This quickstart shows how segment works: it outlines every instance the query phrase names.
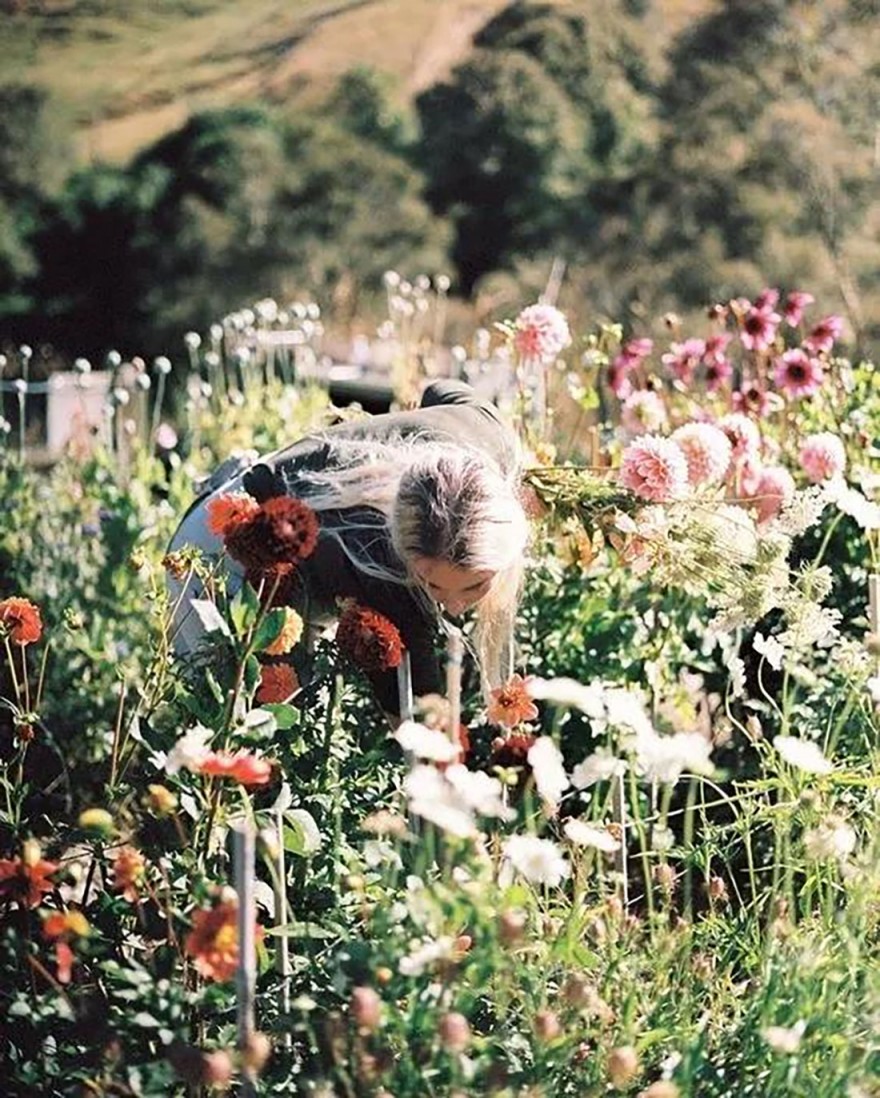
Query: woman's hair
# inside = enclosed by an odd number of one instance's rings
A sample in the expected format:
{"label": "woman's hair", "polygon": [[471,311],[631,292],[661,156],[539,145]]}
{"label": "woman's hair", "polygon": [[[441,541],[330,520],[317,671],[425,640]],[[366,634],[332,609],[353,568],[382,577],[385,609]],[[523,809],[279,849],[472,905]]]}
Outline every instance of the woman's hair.
{"label": "woman's hair", "polygon": [[[513,634],[529,531],[528,521],[518,497],[519,469],[518,454],[503,472],[488,454],[476,449],[452,445],[421,434],[393,436],[382,441],[326,436],[326,460],[320,470],[298,470],[288,478],[288,489],[316,510],[340,512],[340,520],[324,527],[336,539],[356,568],[374,578],[413,586],[423,609],[443,620],[411,570],[414,558],[425,557],[469,569],[496,573],[488,592],[475,606],[474,646],[485,691],[507,679],[513,670]],[[398,560],[388,561],[387,538]]]}

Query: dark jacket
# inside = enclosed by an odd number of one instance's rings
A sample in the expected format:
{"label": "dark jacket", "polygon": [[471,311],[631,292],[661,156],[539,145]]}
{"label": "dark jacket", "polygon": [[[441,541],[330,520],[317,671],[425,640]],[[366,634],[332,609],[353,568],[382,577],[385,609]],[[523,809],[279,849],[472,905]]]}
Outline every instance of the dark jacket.
{"label": "dark jacket", "polygon": [[[335,529],[350,548],[357,549],[358,539],[370,539],[370,557],[404,578],[406,572],[394,551],[382,515],[367,508],[320,512],[321,531],[315,552],[298,567],[302,595],[294,601],[305,617],[334,613],[339,599],[350,598],[383,614],[397,626],[410,656],[414,695],[441,692],[442,682],[436,647],[438,638],[437,617],[406,585],[379,580],[358,570],[330,530]],[[513,470],[517,459],[518,443],[493,406],[478,400],[470,387],[460,382],[447,380],[434,382],[425,391],[418,410],[374,416],[332,427],[319,436],[303,439],[255,465],[243,478],[244,489],[260,502],[282,494],[296,495],[297,474],[323,469],[333,462],[329,441],[343,438],[380,440],[413,435],[427,440],[449,442],[482,452],[505,474]],[[369,675],[377,699],[385,711],[399,713],[396,671]],[[364,518],[369,528],[351,527],[352,517]]]}

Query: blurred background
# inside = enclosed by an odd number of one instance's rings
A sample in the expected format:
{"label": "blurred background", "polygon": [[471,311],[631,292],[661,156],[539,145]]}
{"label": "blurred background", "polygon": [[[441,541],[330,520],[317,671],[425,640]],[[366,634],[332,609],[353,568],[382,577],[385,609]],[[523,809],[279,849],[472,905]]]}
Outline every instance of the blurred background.
{"label": "blurred background", "polygon": [[692,315],[711,302],[773,286],[811,291],[827,312],[841,312],[860,351],[880,332],[880,2],[876,0],[560,0],[148,0],[0,0],[4,49],[0,94],[0,343],[31,343],[47,361],[70,362],[75,356],[179,354],[183,335],[261,297],[320,303],[326,329],[350,340],[373,330],[385,307],[384,271],[450,277],[449,338],[513,313],[546,290],[579,326],[614,319],[636,334],[648,334],[666,310]]}

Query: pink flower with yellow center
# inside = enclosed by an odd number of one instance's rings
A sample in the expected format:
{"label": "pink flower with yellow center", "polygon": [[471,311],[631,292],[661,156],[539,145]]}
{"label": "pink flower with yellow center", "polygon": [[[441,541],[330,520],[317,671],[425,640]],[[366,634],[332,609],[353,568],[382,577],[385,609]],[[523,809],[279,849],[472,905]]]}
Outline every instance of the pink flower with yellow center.
{"label": "pink flower with yellow center", "polygon": [[514,324],[513,344],[516,351],[523,359],[536,360],[542,362],[553,361],[571,342],[569,327],[565,317],[559,310],[552,306],[543,304],[535,304],[522,309]]}
{"label": "pink flower with yellow center", "polygon": [[790,399],[798,399],[812,396],[820,389],[824,381],[824,371],[821,361],[799,348],[794,348],[782,354],[776,361],[773,377],[775,385]]}
{"label": "pink flower with yellow center", "polygon": [[688,469],[688,482],[694,487],[707,486],[719,483],[724,477],[730,464],[732,449],[731,443],[724,431],[713,424],[694,422],[683,425],[675,430],[671,437],[684,454]]}
{"label": "pink flower with yellow center", "polygon": [[657,502],[664,502],[682,497],[686,493],[688,485],[688,465],[684,454],[674,440],[651,436],[646,436],[631,442],[624,451],[619,476],[620,484],[641,498]]}
{"label": "pink flower with yellow center", "polygon": [[811,483],[818,483],[843,474],[846,466],[846,455],[844,445],[839,437],[828,431],[808,436],[801,446],[799,455],[801,466]]}

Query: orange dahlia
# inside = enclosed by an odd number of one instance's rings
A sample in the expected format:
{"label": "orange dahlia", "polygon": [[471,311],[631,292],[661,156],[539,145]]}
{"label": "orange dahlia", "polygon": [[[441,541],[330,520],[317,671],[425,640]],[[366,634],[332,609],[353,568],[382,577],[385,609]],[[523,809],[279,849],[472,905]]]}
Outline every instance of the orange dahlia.
{"label": "orange dahlia", "polygon": [[[239,960],[238,907],[236,900],[221,902],[212,908],[196,911],[193,916],[193,926],[185,941],[186,952],[194,958],[195,967],[207,979],[223,982],[233,978]],[[257,942],[263,937],[263,928],[256,925]]]}
{"label": "orange dahlia", "polygon": [[145,858],[141,852],[131,846],[121,847],[117,853],[112,867],[114,888],[121,891],[125,899],[132,903],[136,903],[139,898],[138,887],[145,876]]}
{"label": "orange dahlia", "polygon": [[27,599],[19,597],[10,597],[0,601],[0,634],[7,635],[13,642],[23,646],[40,640],[43,626],[39,608]]}
{"label": "orange dahlia", "polygon": [[538,716],[538,710],[528,691],[528,683],[518,674],[514,674],[508,681],[491,692],[487,714],[489,723],[511,728],[525,721],[532,720]]}
{"label": "orange dahlia", "polygon": [[286,655],[300,640],[303,633],[304,625],[301,617],[293,608],[287,607],[283,609],[285,616],[279,635],[264,649],[265,654],[273,656]]}
{"label": "orange dahlia", "polygon": [[235,530],[252,519],[259,509],[259,504],[251,497],[243,493],[225,493],[214,497],[207,503],[207,524],[210,532],[224,539]]}
{"label": "orange dahlia", "polygon": [[336,638],[340,650],[357,666],[367,673],[375,673],[399,667],[403,657],[403,647],[399,630],[390,620],[374,610],[351,601],[345,606],[339,620]]}
{"label": "orange dahlia", "polygon": [[12,898],[31,908],[38,906],[44,894],[54,891],[55,885],[47,878],[57,871],[58,865],[43,859],[36,843],[26,842],[23,857],[12,859],[0,859],[0,899]]}
{"label": "orange dahlia", "polygon": [[271,764],[267,759],[241,751],[233,754],[226,752],[213,752],[207,755],[199,765],[198,772],[206,775],[232,779],[247,787],[266,785],[271,777]]}
{"label": "orange dahlia", "polygon": [[263,704],[282,703],[289,699],[299,688],[299,684],[295,671],[289,664],[281,663],[264,665],[261,669],[261,675],[260,684],[256,694],[257,703]]}

